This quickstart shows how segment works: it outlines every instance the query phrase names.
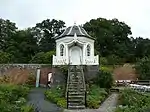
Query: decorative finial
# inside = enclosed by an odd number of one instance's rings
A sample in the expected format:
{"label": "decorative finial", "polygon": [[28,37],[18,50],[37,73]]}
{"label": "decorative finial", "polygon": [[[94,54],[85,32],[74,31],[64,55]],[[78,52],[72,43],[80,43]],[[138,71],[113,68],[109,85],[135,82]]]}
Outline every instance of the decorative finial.
{"label": "decorative finial", "polygon": [[74,25],[76,25],[76,21],[74,21]]}

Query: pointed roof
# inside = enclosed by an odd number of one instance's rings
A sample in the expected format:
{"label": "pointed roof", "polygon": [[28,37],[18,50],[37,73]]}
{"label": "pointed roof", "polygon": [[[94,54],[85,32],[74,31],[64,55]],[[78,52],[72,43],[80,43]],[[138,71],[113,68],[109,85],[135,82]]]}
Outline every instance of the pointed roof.
{"label": "pointed roof", "polygon": [[74,37],[74,34],[78,35],[76,36],[79,37],[88,37],[86,38],[95,39],[89,35],[88,34],[84,29],[83,27],[79,26],[78,27],[75,23],[74,25],[67,28],[66,29],[61,35],[60,35],[53,38],[58,39],[69,36],[70,37]]}

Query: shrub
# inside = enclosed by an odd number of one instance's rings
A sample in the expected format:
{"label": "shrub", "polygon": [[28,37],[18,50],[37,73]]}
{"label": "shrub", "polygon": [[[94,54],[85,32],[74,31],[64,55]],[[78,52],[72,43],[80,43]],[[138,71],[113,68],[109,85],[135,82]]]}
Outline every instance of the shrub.
{"label": "shrub", "polygon": [[34,112],[34,110],[33,106],[27,105],[21,107],[21,112]]}
{"label": "shrub", "polygon": [[95,84],[102,88],[111,88],[113,85],[113,80],[114,82],[113,77],[111,73],[107,71],[101,70],[101,71],[97,73],[97,77],[94,79],[93,80]]}
{"label": "shrub", "polygon": [[116,112],[149,112],[150,108],[150,96],[146,95],[142,93],[140,93],[136,91],[130,89],[126,89],[122,91],[119,96],[119,104],[123,106],[124,107],[118,107],[116,110]]}
{"label": "shrub", "polygon": [[7,75],[3,75],[5,76],[0,77],[0,84],[10,83],[10,77]]}
{"label": "shrub", "polygon": [[103,65],[108,65],[108,61],[106,57],[100,57],[100,64]]}
{"label": "shrub", "polygon": [[65,98],[59,98],[57,101],[57,105],[64,108],[67,108],[67,102]]}
{"label": "shrub", "polygon": [[100,66],[100,71],[111,72],[113,71],[113,66],[109,66],[111,65],[107,66]]}
{"label": "shrub", "polygon": [[[3,112],[21,112],[21,107],[26,103],[26,99],[25,99],[29,91],[29,88],[28,88],[24,86],[19,85],[7,84],[1,84],[0,87],[0,110]],[[29,111],[24,111],[27,112]]]}
{"label": "shrub", "polygon": [[139,74],[138,78],[141,80],[150,80],[150,57],[145,57],[139,60],[138,61],[135,66],[135,68],[138,74]]}
{"label": "shrub", "polygon": [[32,74],[29,74],[27,81],[26,80],[25,84],[30,85],[35,85],[36,80],[36,76]]}
{"label": "shrub", "polygon": [[96,109],[96,107],[97,109],[100,105],[108,95],[108,94],[105,89],[98,87],[100,86],[95,85],[91,85],[88,91],[87,98],[87,107]]}
{"label": "shrub", "polygon": [[52,102],[57,104],[59,106],[65,108],[67,107],[67,102],[64,96],[65,96],[65,90],[64,86],[59,86],[52,88],[49,90],[45,92],[45,94],[46,98]]}
{"label": "shrub", "polygon": [[120,57],[117,56],[113,54],[114,55],[110,55],[106,57],[109,65],[113,65],[120,64],[122,60],[121,61]]}

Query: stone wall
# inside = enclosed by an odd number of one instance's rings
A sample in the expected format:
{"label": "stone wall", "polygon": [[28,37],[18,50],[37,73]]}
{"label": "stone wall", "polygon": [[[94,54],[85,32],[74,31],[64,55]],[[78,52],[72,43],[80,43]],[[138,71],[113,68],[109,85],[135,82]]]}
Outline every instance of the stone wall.
{"label": "stone wall", "polygon": [[[6,75],[10,76],[11,80],[11,82],[18,84],[26,83],[24,82],[29,78],[27,77],[31,74],[35,75],[36,78],[37,73],[37,69],[40,69],[40,81],[39,81],[41,85],[46,85],[48,79],[47,74],[48,76],[48,73],[52,72],[53,74],[53,85],[61,84],[65,84],[66,82],[65,77],[59,68],[60,67],[52,67],[51,65],[45,64],[0,64],[0,76]],[[92,78],[96,77],[96,75],[99,69],[99,66],[84,66],[85,79],[87,82],[91,79],[94,79]]]}
{"label": "stone wall", "polygon": [[90,65],[88,66],[84,66],[84,70],[85,78],[86,82],[87,82],[96,77],[98,72],[99,72],[99,65],[92,65],[94,66]]}
{"label": "stone wall", "polygon": [[2,76],[6,75],[10,77],[11,78],[11,82],[15,82],[13,83],[19,84],[23,83],[27,80],[29,75],[31,74],[35,75],[36,78],[37,73],[37,69],[40,69],[40,84],[42,85],[46,85],[47,81],[47,74],[50,72],[54,73],[53,77],[52,77],[54,81],[53,80],[53,84],[65,83],[65,79],[63,74],[62,73],[58,68],[54,68],[50,65],[46,64],[0,64],[0,76]]}

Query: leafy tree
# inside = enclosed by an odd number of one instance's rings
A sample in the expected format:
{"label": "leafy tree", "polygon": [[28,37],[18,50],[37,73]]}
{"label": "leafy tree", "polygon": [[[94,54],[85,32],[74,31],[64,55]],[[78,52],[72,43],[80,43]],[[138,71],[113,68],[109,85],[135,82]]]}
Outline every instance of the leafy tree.
{"label": "leafy tree", "polygon": [[1,51],[0,52],[0,63],[2,64],[7,63],[11,63],[12,62],[12,58],[13,58],[11,54]]}
{"label": "leafy tree", "polygon": [[138,61],[135,66],[135,68],[139,76],[137,77],[141,80],[150,80],[150,57],[145,57],[143,58],[138,60]]}
{"label": "leafy tree", "polygon": [[96,48],[100,53],[103,57],[105,57],[113,54],[118,56],[122,58],[126,57],[126,56],[128,53],[128,48],[127,44],[131,41],[130,40],[128,37],[131,33],[132,35],[130,27],[126,24],[122,22],[120,22],[116,19],[109,20],[102,18],[96,18],[98,19],[93,19],[88,22],[84,24],[84,27],[87,31],[90,34],[94,37],[96,38]]}
{"label": "leafy tree", "polygon": [[98,72],[97,77],[94,79],[93,80],[95,84],[102,88],[111,88],[113,84],[113,78],[111,73],[107,71],[101,70],[102,71]]}
{"label": "leafy tree", "polygon": [[57,35],[60,35],[64,30],[65,24],[66,23],[60,20],[59,20],[51,19],[53,20],[47,19],[47,20],[43,20],[41,23],[37,23],[35,27],[33,29],[33,33],[36,38],[37,38],[38,42],[38,44],[40,52],[47,52],[51,50],[54,50],[55,48],[55,42],[54,38],[51,38]]}
{"label": "leafy tree", "polygon": [[15,23],[14,23],[9,20],[5,20],[0,18],[0,50],[6,51],[5,50],[7,47],[7,45],[12,36],[16,33],[17,27],[15,25]]}
{"label": "leafy tree", "polygon": [[144,39],[140,37],[139,37],[135,39],[134,39],[132,43],[133,43],[135,50],[135,54],[134,52],[135,56],[135,57],[139,58],[143,58],[145,56],[149,56],[150,54],[150,40],[148,39]]}
{"label": "leafy tree", "polygon": [[30,62],[32,63],[45,64],[52,64],[52,57],[55,53],[55,51],[51,51],[44,53],[45,52],[40,52],[35,55]]}
{"label": "leafy tree", "polygon": [[16,33],[11,39],[8,44],[8,48],[7,46],[6,51],[11,53],[15,57],[14,62],[21,63],[28,63],[31,58],[37,53],[38,49],[38,47],[36,37],[35,39],[31,32],[31,29],[29,28],[25,30],[20,30],[16,32]]}

